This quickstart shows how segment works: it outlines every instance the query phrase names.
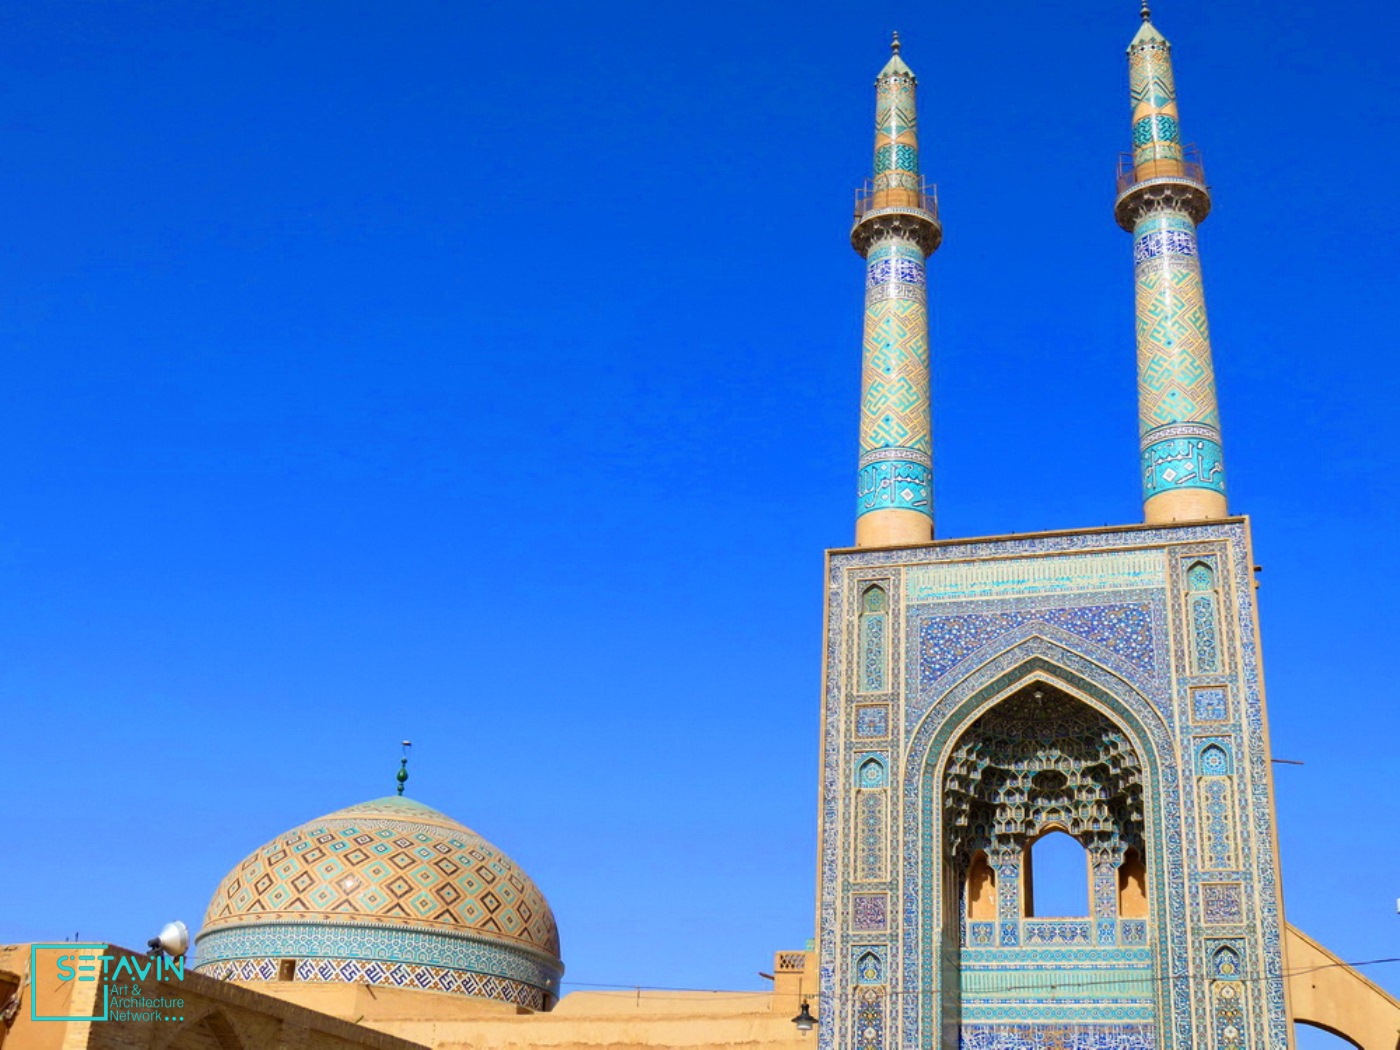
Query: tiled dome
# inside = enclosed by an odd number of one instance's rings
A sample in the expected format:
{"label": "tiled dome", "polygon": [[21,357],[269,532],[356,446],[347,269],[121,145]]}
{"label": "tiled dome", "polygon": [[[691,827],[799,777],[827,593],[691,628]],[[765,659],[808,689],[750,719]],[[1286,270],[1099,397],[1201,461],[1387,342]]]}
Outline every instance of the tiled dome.
{"label": "tiled dome", "polygon": [[349,807],[289,831],[250,854],[225,877],[213,894],[197,944],[198,971],[234,981],[296,980],[382,984],[490,998],[536,1009],[549,1009],[557,999],[562,972],[557,927],[549,905],[534,883],[504,854],[462,824],[433,809],[398,795]]}

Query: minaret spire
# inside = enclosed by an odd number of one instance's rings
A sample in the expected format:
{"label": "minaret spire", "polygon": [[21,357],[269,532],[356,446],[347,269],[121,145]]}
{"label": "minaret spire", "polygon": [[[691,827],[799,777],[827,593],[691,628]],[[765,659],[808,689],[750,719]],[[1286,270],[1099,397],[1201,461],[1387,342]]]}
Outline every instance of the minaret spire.
{"label": "minaret spire", "polygon": [[412,745],[408,739],[402,742],[402,755],[400,768],[395,777],[397,784],[396,794],[400,796],[404,794],[406,783],[409,777],[407,770],[408,752]]}
{"label": "minaret spire", "polygon": [[942,241],[935,192],[920,175],[915,98],[916,77],[900,56],[901,46],[897,32],[891,41],[891,56],[876,81],[877,98],[873,180],[857,193],[852,244],[867,262],[856,542],[860,547],[926,543],[933,537],[932,470],[928,325],[925,262]]}
{"label": "minaret spire", "polygon": [[1227,515],[1223,458],[1216,390],[1196,231],[1212,206],[1199,159],[1182,148],[1170,46],[1152,24],[1147,3],[1142,3],[1142,24],[1128,48],[1133,116],[1133,151],[1120,162],[1115,218],[1134,238],[1140,442],[1145,521],[1152,523],[1220,518]]}

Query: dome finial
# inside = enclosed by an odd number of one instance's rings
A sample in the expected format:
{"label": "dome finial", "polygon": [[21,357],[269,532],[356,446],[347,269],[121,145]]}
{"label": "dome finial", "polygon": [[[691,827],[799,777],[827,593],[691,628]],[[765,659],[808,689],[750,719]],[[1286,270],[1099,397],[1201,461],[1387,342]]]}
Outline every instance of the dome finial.
{"label": "dome finial", "polygon": [[1151,14],[1148,0],[1142,0],[1140,12],[1143,23],[1150,21]]}
{"label": "dome finial", "polygon": [[901,45],[898,31],[894,31],[892,34],[891,49],[892,54],[898,55],[901,49]]}
{"label": "dome finial", "polygon": [[403,753],[400,768],[396,775],[397,785],[397,795],[403,796],[406,782],[409,776],[406,769],[408,758],[408,752],[412,745],[410,740],[403,740],[402,745]]}

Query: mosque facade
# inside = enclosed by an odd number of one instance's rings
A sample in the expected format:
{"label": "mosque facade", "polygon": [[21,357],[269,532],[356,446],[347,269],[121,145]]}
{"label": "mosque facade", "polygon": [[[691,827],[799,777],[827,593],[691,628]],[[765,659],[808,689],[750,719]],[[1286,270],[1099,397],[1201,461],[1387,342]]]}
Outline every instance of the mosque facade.
{"label": "mosque facade", "polygon": [[[1196,229],[1211,203],[1199,158],[1183,147],[1169,45],[1144,12],[1129,57],[1132,150],[1120,165],[1113,217],[1133,237],[1143,522],[1118,527],[960,540],[935,539],[927,264],[943,238],[936,193],[920,168],[915,76],[896,45],[877,81],[874,177],[858,195],[850,241],[865,261],[866,283],[855,546],[827,551],[815,944],[774,954],[771,990],[723,995],[577,992],[560,998],[564,964],[558,924],[542,891],[505,853],[460,822],[403,793],[350,806],[278,835],[234,865],[214,889],[188,977],[150,988],[188,1003],[177,1024],[35,1020],[33,1003],[54,991],[25,946],[0,946],[0,1045],[4,1050],[287,1049],[484,1050],[491,1048],[769,1050],[799,1046],[813,1026],[820,1050],[1288,1050],[1294,1020],[1322,1026],[1369,1050],[1400,1050],[1400,1003],[1284,921],[1249,520],[1230,513]],[[1048,836],[1069,836],[1081,851],[1087,900],[1084,915],[1035,914],[1035,846]],[[69,985],[59,1006],[92,1017],[106,986]]]}
{"label": "mosque facade", "polygon": [[[841,1022],[822,1029],[822,1047],[858,1050],[940,1045],[995,1050],[1286,1047],[1290,1026],[1282,964],[1282,901],[1248,521],[1229,515],[1196,228],[1211,206],[1202,169],[1182,148],[1169,46],[1145,13],[1129,53],[1133,152],[1120,171],[1115,218],[1133,237],[1144,525],[972,541],[935,541],[931,498],[926,258],[941,240],[935,200],[920,173],[914,75],[896,51],[878,78],[874,180],[858,209],[851,240],[868,262],[856,548],[829,553],[822,776],[820,929],[822,997]],[[1089,889],[1087,916],[1034,914],[1032,846],[1057,831],[1082,845]]]}

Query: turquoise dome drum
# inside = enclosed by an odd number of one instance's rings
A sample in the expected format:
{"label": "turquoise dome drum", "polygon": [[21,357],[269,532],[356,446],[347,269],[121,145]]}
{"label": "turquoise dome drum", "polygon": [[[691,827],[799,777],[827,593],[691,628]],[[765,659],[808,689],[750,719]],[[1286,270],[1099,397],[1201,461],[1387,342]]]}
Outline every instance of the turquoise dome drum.
{"label": "turquoise dome drum", "polygon": [[461,994],[547,1011],[558,1000],[562,968],[557,927],[550,906],[534,883],[506,856],[467,827],[433,809],[397,795],[349,807],[287,832],[250,854],[226,876],[215,891],[197,941],[197,971],[234,982],[283,980],[364,983]]}

